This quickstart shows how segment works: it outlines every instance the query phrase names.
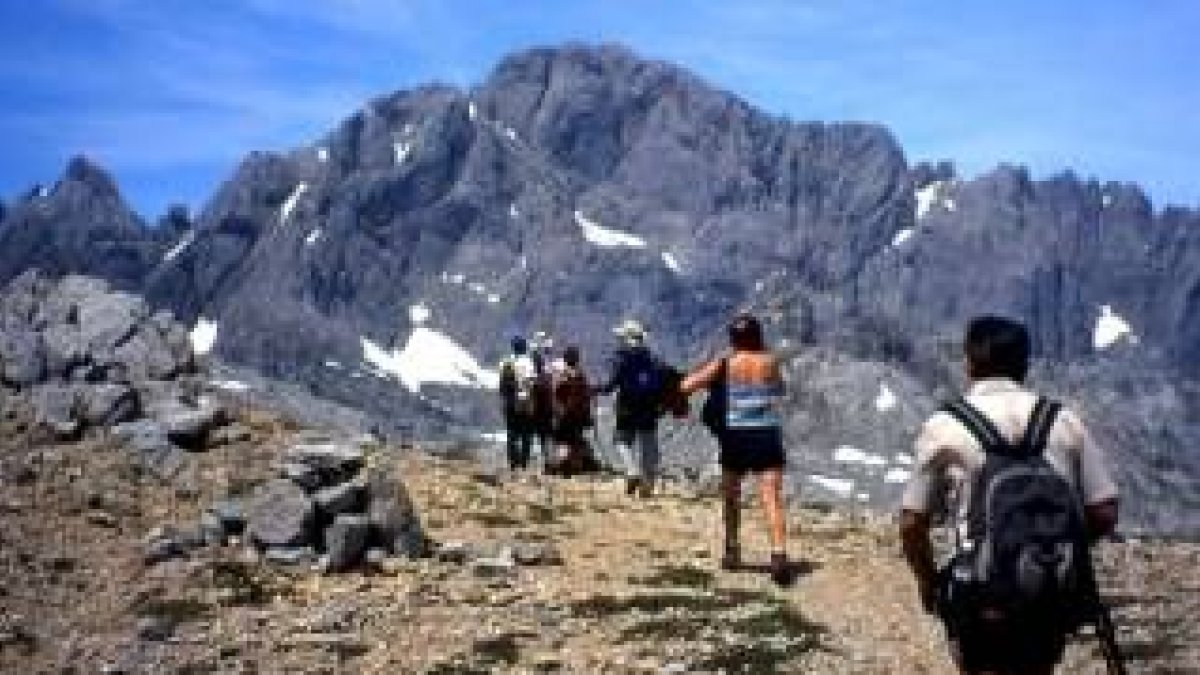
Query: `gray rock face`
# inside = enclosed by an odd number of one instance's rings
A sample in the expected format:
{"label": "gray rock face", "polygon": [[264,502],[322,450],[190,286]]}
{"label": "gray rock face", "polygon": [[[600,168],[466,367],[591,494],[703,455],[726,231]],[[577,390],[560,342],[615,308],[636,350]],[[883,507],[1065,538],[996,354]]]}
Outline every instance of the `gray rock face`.
{"label": "gray rock face", "polygon": [[[842,499],[810,476],[855,481],[849,500],[890,506],[897,485],[884,480],[920,416],[957,385],[958,337],[968,318],[983,311],[1010,314],[1030,324],[1049,391],[1063,390],[1082,371],[1090,386],[1072,392],[1081,408],[1115,413],[1121,425],[1098,424],[1103,445],[1125,448],[1129,494],[1171,502],[1138,515],[1173,528],[1190,519],[1181,487],[1200,484],[1194,466],[1200,350],[1200,213],[1183,208],[1154,209],[1136,186],[1060,176],[1034,181],[1023,168],[1005,166],[968,181],[949,163],[910,165],[892,134],[878,125],[795,122],[766,114],[678,68],[613,47],[568,47],[524,51],[504,59],[484,82],[469,90],[430,86],[376,98],[308,148],[248,155],[195,221],[178,216],[163,234],[138,234],[110,183],[92,166],[76,163],[48,197],[31,196],[10,206],[0,231],[0,280],[35,264],[58,275],[90,265],[120,288],[138,284],[155,306],[169,307],[189,324],[201,317],[218,324],[217,356],[365,412],[385,435],[409,438],[468,437],[502,424],[486,370],[502,356],[510,335],[544,328],[583,348],[585,363],[596,375],[617,320],[634,315],[648,324],[655,347],[675,363],[693,364],[721,345],[720,332],[732,311],[749,306],[766,319],[773,342],[813,353],[795,355],[800,387],[788,425],[796,489]],[[41,329],[46,368],[65,381],[95,378],[108,365],[80,355],[123,334],[125,314],[116,310],[93,330]],[[179,367],[187,335],[164,330],[128,337],[111,352],[139,376],[157,376]],[[474,359],[481,369],[445,365],[444,382],[401,381],[379,367],[387,361],[440,365],[419,348],[445,337]],[[67,301],[38,305],[27,283],[2,304],[5,313],[76,325],[80,307]],[[683,428],[669,443],[679,471],[703,469],[712,456],[701,431]],[[17,358],[1,362],[6,380],[38,370],[37,345],[13,336]],[[103,262],[79,262],[83,232],[122,253]],[[842,445],[889,460],[885,467],[832,461]],[[880,415],[873,405],[885,378],[903,403],[895,415]],[[1130,328],[1111,343],[1098,339],[1098,326],[1116,317]],[[1129,392],[1120,409],[1103,402],[1115,387]],[[1187,456],[1161,477],[1163,452]],[[1131,377],[1130,368],[1163,382],[1161,391]]]}
{"label": "gray rock face", "polygon": [[43,195],[37,191],[9,206],[0,229],[0,285],[33,267],[52,275],[83,274],[107,279],[119,287],[129,289],[140,287],[150,269],[162,255],[163,245],[123,201],[111,177],[86,158],[78,157],[71,161],[60,180]]}
{"label": "gray rock face", "polygon": [[314,504],[300,487],[284,479],[274,479],[257,488],[246,507],[247,517],[247,534],[254,541],[266,547],[293,547],[308,542],[315,523],[316,511]]}

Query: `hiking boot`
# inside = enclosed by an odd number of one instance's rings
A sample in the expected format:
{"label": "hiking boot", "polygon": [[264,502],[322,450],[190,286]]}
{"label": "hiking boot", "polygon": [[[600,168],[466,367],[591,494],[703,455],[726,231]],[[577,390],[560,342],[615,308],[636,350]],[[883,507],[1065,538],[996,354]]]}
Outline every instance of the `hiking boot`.
{"label": "hiking boot", "polygon": [[640,480],[636,478],[626,478],[625,492],[626,496],[632,497],[638,490],[641,484]]}
{"label": "hiking boot", "polygon": [[771,554],[770,567],[770,575],[773,581],[780,587],[786,587],[791,585],[794,581],[794,576],[792,568],[789,563],[786,553],[778,552]]}

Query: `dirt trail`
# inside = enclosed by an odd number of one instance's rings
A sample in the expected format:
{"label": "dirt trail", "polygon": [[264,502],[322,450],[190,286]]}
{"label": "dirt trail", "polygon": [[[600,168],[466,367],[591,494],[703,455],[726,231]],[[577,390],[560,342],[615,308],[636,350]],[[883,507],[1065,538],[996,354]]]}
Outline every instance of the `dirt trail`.
{"label": "dirt trail", "polygon": [[[113,505],[90,503],[86,493],[124,494],[114,449],[87,447],[61,450],[60,465],[15,489],[4,487],[0,538],[5,577],[0,599],[0,639],[0,672],[20,672],[441,673],[680,673],[684,672],[953,673],[937,623],[920,613],[892,528],[887,522],[813,509],[796,509],[790,514],[789,550],[805,571],[792,589],[778,590],[762,571],[722,572],[715,565],[720,526],[717,502],[671,485],[651,500],[630,499],[615,478],[558,479],[490,473],[470,462],[381,453],[408,485],[433,540],[445,545],[439,557],[397,563],[380,572],[324,576],[305,568],[267,567],[247,559],[240,547],[219,548],[146,569],[140,562],[140,542],[146,531],[172,517],[188,517],[230,485],[229,462],[244,468],[233,476],[242,490],[264,472],[286,440],[258,438],[249,444],[198,458],[198,493],[146,486]],[[1200,546],[1133,542],[1102,551],[1115,597],[1134,672],[1197,673]],[[748,562],[765,562],[768,550],[756,505],[745,514],[743,544]],[[1072,646],[1065,673],[1103,673],[1090,641]],[[170,635],[153,637],[154,617],[171,619]],[[544,564],[512,564],[532,549]]]}

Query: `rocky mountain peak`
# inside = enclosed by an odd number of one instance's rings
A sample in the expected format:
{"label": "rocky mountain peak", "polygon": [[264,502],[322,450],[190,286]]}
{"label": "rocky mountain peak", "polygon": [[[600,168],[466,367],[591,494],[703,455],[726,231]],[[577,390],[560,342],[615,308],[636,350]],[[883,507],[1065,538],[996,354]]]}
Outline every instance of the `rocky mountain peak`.
{"label": "rocky mountain peak", "polygon": [[69,186],[78,186],[97,198],[114,199],[120,199],[120,192],[115,181],[108,171],[92,160],[82,155],[77,155],[69,161],[55,190],[57,192]]}

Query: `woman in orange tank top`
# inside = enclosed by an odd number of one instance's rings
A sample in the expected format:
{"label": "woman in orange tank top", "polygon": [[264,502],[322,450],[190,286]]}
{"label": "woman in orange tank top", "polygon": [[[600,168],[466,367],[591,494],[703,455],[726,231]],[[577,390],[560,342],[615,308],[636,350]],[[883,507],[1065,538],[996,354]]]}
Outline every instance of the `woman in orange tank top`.
{"label": "woman in orange tank top", "polygon": [[793,575],[787,560],[785,544],[785,520],[782,499],[782,477],[786,459],[783,445],[780,410],[784,387],[776,356],[766,348],[760,321],[748,314],[741,314],[734,318],[729,327],[730,351],[706,364],[688,376],[680,386],[685,395],[700,390],[709,390],[717,411],[712,421],[706,420],[717,437],[722,471],[724,538],[723,569],[735,569],[741,564],[738,532],[742,478],[748,473],[758,473],[760,495],[769,525],[772,548],[770,571],[773,579],[782,586],[790,583]]}

